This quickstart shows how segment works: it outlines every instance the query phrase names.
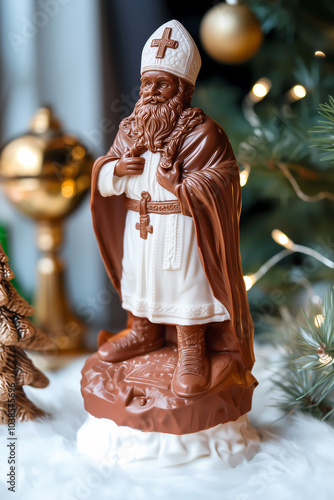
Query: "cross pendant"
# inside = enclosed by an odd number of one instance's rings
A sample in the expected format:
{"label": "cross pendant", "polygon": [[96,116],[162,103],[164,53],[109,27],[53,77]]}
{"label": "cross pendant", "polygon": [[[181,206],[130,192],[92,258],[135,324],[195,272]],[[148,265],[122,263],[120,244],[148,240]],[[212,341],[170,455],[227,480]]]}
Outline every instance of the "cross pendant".
{"label": "cross pendant", "polygon": [[150,220],[150,218],[148,214],[147,213],[147,204],[151,199],[151,195],[147,192],[143,191],[141,194],[141,198],[139,206],[139,219],[140,217],[139,223],[136,223],[136,229],[140,231],[140,238],[145,239],[147,239],[147,233],[153,234],[153,229],[152,225],[149,224]]}
{"label": "cross pendant", "polygon": [[140,215],[140,222],[138,223],[136,223],[136,229],[140,231],[140,238],[145,239],[147,239],[147,233],[153,234],[153,229],[152,225],[149,225],[150,219],[149,220],[149,215],[145,215],[145,216]]}

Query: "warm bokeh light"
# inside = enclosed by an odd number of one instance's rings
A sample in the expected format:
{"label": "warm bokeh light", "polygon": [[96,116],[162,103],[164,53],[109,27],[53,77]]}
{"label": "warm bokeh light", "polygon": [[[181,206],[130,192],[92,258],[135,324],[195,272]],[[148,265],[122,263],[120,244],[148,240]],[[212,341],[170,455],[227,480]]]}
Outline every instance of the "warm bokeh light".
{"label": "warm bokeh light", "polygon": [[252,101],[257,102],[261,100],[267,95],[270,90],[272,85],[270,80],[266,78],[262,78],[259,80],[253,85],[252,90],[250,93],[250,97]]}
{"label": "warm bokeh light", "polygon": [[256,281],[254,275],[250,275],[252,276],[243,276],[244,282],[245,282],[246,290],[248,291],[253,286]]}
{"label": "warm bokeh light", "polygon": [[79,145],[77,146],[75,146],[72,151],[72,158],[75,160],[81,160],[85,155],[85,148]]}
{"label": "warm bokeh light", "polygon": [[68,179],[63,182],[61,186],[61,190],[63,197],[67,198],[71,198],[75,195],[76,191],[75,183],[74,180],[70,179]]}
{"label": "warm bokeh light", "polygon": [[319,314],[315,316],[314,320],[315,326],[320,327],[321,325],[324,321],[324,316],[321,314]]}
{"label": "warm bokeh light", "polygon": [[333,359],[330,355],[326,354],[322,354],[320,355],[319,356],[319,361],[322,363],[327,365],[328,364],[332,362],[333,360]]}
{"label": "warm bokeh light", "polygon": [[266,86],[262,83],[258,83],[254,85],[252,89],[253,93],[258,97],[264,97],[268,92]]}
{"label": "warm bokeh light", "polygon": [[294,244],[291,239],[286,236],[283,232],[277,229],[274,229],[271,234],[271,235],[275,242],[279,244],[288,249],[293,249]]}
{"label": "warm bokeh light", "polygon": [[293,99],[296,100],[304,98],[306,95],[306,90],[304,86],[297,84],[299,85],[295,85],[290,91],[290,94]]}
{"label": "warm bokeh light", "polygon": [[240,183],[241,187],[245,186],[248,180],[249,174],[249,170],[245,169],[244,170],[240,172]]}
{"label": "warm bokeh light", "polygon": [[317,50],[314,55],[317,57],[321,57],[325,58],[326,56],[326,55],[323,51]]}

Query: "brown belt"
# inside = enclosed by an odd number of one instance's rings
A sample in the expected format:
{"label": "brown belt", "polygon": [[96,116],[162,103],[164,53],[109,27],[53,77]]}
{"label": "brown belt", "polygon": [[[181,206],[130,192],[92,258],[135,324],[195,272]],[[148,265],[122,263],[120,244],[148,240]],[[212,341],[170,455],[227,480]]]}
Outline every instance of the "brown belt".
{"label": "brown belt", "polygon": [[181,213],[181,209],[180,204],[178,200],[172,201],[152,202],[151,197],[149,193],[144,190],[141,194],[141,200],[136,200],[128,198],[125,198],[125,207],[130,210],[134,211],[139,212],[140,219],[139,223],[136,223],[136,227],[140,232],[140,237],[147,240],[147,233],[153,233],[153,227],[148,223],[150,222],[149,213],[168,214],[172,214]]}
{"label": "brown belt", "polygon": [[[166,201],[158,202],[146,201],[146,213],[170,214],[181,213],[180,202],[177,200],[173,201]],[[130,210],[140,212],[141,201],[128,198],[125,198],[125,207]]]}

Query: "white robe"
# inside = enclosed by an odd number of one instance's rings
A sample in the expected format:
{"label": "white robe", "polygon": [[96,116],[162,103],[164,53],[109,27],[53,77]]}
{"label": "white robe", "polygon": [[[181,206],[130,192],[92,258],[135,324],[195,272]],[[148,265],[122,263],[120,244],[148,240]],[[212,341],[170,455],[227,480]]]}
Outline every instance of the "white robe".
{"label": "white robe", "polygon": [[[228,311],[213,295],[208,281],[203,270],[199,257],[194,224],[192,218],[181,214],[149,214],[153,234],[147,233],[147,239],[141,239],[135,223],[139,222],[139,212],[128,210],[124,235],[124,251],[122,263],[123,272],[121,280],[122,304],[123,308],[140,317],[145,317],[154,323],[189,325],[224,321],[231,318]],[[124,194],[131,199],[140,200],[142,191],[150,192],[152,201],[164,201],[177,199],[174,195],[160,185],[156,180],[156,171],[160,161],[160,153],[153,153],[146,151],[142,156],[145,160],[144,172],[140,175],[117,177],[114,173],[116,161],[112,161],[104,165],[99,173],[98,188],[103,197]]]}

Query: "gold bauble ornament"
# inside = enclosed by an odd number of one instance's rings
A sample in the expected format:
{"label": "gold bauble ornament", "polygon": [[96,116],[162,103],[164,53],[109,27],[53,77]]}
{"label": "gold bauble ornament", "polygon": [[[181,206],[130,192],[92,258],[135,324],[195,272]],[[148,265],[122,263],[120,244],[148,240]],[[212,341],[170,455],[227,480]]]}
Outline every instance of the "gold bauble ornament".
{"label": "gold bauble ornament", "polygon": [[254,56],[261,44],[263,39],[263,35],[259,21],[252,11],[247,7],[243,5],[230,5],[225,3],[221,3],[211,8],[206,14],[201,22],[200,31],[200,35],[203,46],[209,55],[214,59],[220,62],[230,64],[236,64],[244,62]]}

